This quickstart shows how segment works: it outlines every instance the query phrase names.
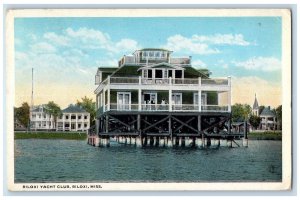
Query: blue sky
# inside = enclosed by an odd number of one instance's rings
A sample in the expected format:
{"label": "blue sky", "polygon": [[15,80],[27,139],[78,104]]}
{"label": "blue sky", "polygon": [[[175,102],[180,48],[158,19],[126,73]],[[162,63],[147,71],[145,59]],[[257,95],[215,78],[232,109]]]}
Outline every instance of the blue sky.
{"label": "blue sky", "polygon": [[[252,103],[255,91],[263,104],[275,106],[281,104],[281,91],[281,17],[204,17],[156,18],[149,18],[16,18],[15,23],[15,52],[16,82],[16,105],[21,104],[20,100],[28,99],[26,86],[30,85],[30,68],[35,67],[36,98],[37,103],[42,103],[51,97],[62,105],[76,101],[82,95],[93,97],[94,77],[97,67],[102,66],[116,66],[118,60],[122,55],[132,53],[135,49],[150,47],[162,47],[174,51],[173,57],[192,56],[192,64],[198,68],[208,68],[214,77],[232,76],[237,84],[249,83],[253,84],[249,90],[251,101],[236,97],[233,101],[244,103]],[[275,95],[278,100],[271,102],[264,97],[265,92]],[[57,90],[59,96],[68,94],[64,101],[55,96]],[[56,88],[59,84],[64,90]],[[49,91],[55,93],[50,96]],[[262,85],[265,89],[261,90]]]}

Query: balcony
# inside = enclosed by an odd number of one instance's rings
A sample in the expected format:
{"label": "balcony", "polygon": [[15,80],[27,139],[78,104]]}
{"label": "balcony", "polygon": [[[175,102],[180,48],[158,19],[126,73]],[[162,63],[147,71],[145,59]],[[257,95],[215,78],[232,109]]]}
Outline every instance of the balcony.
{"label": "balcony", "polygon": [[230,106],[212,105],[202,105],[200,109],[198,105],[190,104],[179,104],[171,105],[171,106],[167,104],[164,105],[160,104],[141,104],[139,107],[139,104],[124,104],[120,105],[113,103],[109,104],[111,105],[105,105],[104,107],[100,107],[97,111],[97,116],[98,116],[108,111],[113,111],[128,112],[133,111],[138,112],[136,111],[147,112],[230,112]]}
{"label": "balcony", "polygon": [[222,91],[230,91],[231,83],[231,77],[223,78],[214,78],[208,79],[198,78],[194,79],[188,78],[153,78],[131,77],[110,77],[110,76],[100,84],[95,91],[95,94],[97,94],[105,88],[116,89],[156,89],[159,85],[161,90],[177,89],[184,90],[196,90],[203,89],[201,90]]}

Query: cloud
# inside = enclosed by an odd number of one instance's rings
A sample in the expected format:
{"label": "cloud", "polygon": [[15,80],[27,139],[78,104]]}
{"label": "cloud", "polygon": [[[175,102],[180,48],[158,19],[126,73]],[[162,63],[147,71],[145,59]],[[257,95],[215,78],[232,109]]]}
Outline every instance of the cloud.
{"label": "cloud", "polygon": [[193,41],[201,42],[206,43],[220,45],[231,45],[246,46],[250,45],[250,42],[246,41],[245,40],[243,35],[241,34],[216,34],[214,35],[205,36],[203,35],[193,35],[192,38]]}
{"label": "cloud", "polygon": [[184,51],[189,53],[200,54],[198,55],[212,54],[216,54],[221,52],[218,48],[211,46],[223,45],[249,46],[251,43],[245,40],[243,35],[241,34],[225,34],[203,35],[196,35],[196,34],[189,38],[178,34],[168,37],[167,40],[167,44],[162,46],[165,48],[170,49],[171,49],[175,51]]}
{"label": "cloud", "polygon": [[232,104],[239,103],[244,103],[248,104],[252,106],[254,102],[254,97],[255,93],[256,93],[258,100],[259,105],[263,105],[267,106],[269,105],[273,107],[277,107],[277,106],[282,104],[282,89],[280,85],[273,83],[271,83],[263,79],[259,78],[255,76],[250,76],[248,77],[232,77]]}
{"label": "cloud", "polygon": [[282,68],[280,60],[274,57],[253,57],[245,61],[240,62],[234,61],[231,62],[238,67],[240,67],[244,68],[248,70],[254,70],[267,71],[267,72],[280,70]]}
{"label": "cloud", "polygon": [[206,63],[205,63],[202,61],[198,59],[196,60],[192,60],[192,65],[197,68],[203,68],[207,67]]}
{"label": "cloud", "polygon": [[135,50],[140,49],[140,48],[138,44],[135,40],[129,39],[125,38],[127,39],[123,39],[115,44],[116,51],[122,50],[124,51]]}
{"label": "cloud", "polygon": [[185,51],[186,53],[190,53],[202,55],[209,54],[215,54],[221,52],[217,49],[208,48],[210,47],[207,44],[196,41],[194,41],[190,38],[183,37],[183,36],[178,34],[173,36],[172,36],[167,39],[167,43],[164,47],[164,48],[171,49],[175,51]]}
{"label": "cloud", "polygon": [[40,42],[38,43],[37,43],[30,45],[30,49],[33,53],[40,54],[54,53],[56,52],[56,48],[52,45],[46,42]]}
{"label": "cloud", "polygon": [[51,32],[47,32],[49,33],[46,33],[42,36],[46,39],[51,42],[52,42],[56,45],[63,46],[68,46],[70,41],[70,39],[68,37],[60,35],[55,34],[57,33]]}

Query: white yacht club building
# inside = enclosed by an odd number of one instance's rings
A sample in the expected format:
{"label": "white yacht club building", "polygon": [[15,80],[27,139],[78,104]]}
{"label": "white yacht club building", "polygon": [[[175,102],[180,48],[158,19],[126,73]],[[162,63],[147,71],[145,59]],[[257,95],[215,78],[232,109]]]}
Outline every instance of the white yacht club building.
{"label": "white yacht club building", "polygon": [[158,137],[165,137],[169,140],[176,140],[178,145],[178,139],[183,137],[200,138],[210,137],[210,134],[222,134],[225,130],[230,135],[231,120],[231,77],[214,78],[210,78],[210,72],[206,69],[198,69],[192,66],[191,57],[172,58],[172,51],[164,49],[150,48],[135,51],[132,55],[123,56],[118,63],[118,67],[99,67],[95,77],[95,83],[97,87],[95,91],[97,111],[95,131],[89,131],[91,136],[89,142],[94,145],[94,135],[105,140],[110,137],[115,137],[145,138],[151,142]]}

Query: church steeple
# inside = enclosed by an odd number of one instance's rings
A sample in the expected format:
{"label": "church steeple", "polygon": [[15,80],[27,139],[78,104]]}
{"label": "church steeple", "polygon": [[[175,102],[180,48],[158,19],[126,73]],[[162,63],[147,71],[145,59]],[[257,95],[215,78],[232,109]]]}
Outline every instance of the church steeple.
{"label": "church steeple", "polygon": [[255,94],[255,98],[254,103],[252,109],[254,115],[258,116],[259,114],[259,106],[256,96],[256,92]]}

